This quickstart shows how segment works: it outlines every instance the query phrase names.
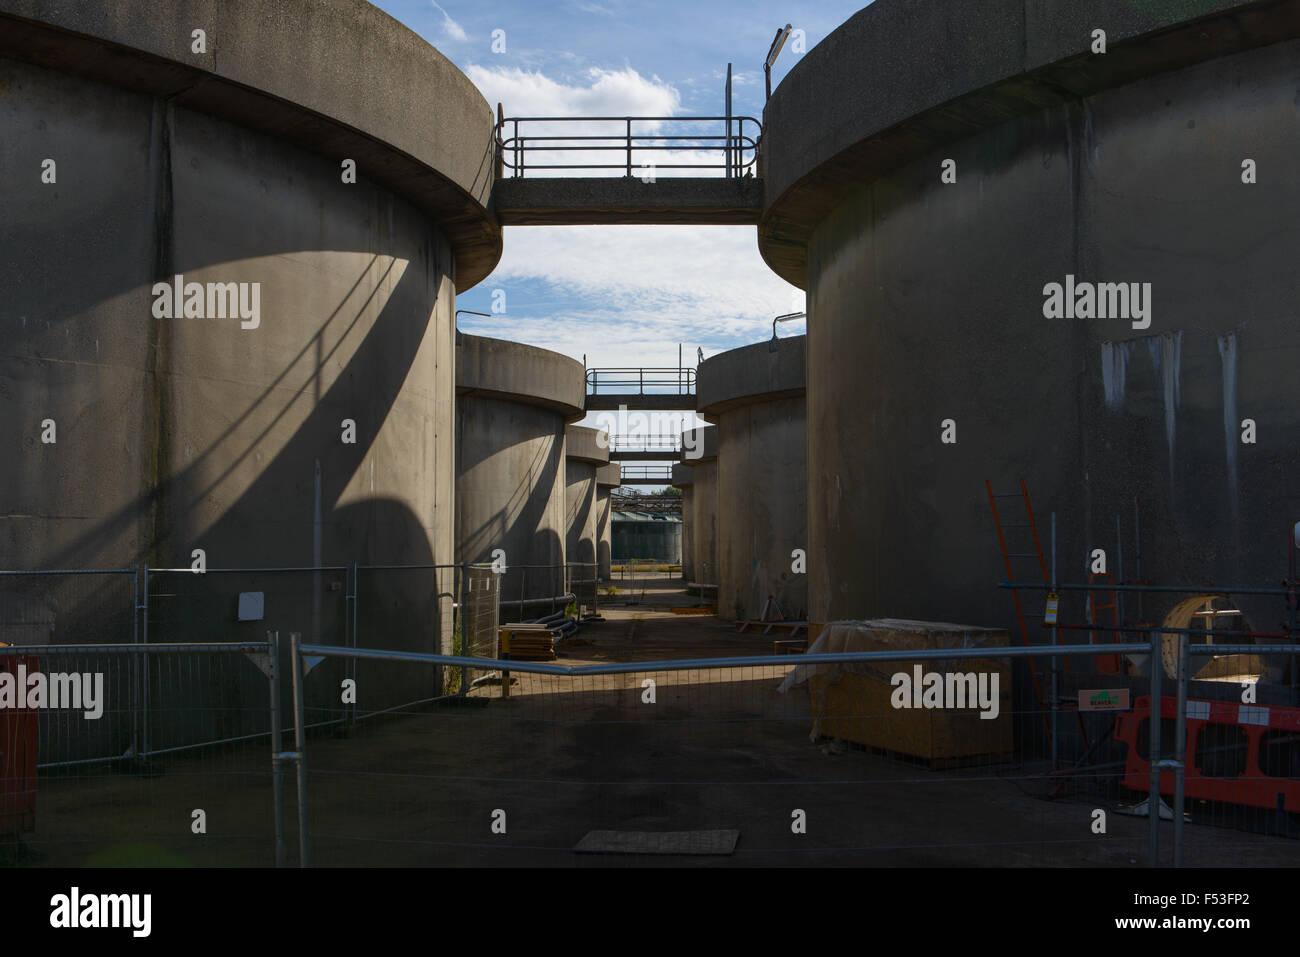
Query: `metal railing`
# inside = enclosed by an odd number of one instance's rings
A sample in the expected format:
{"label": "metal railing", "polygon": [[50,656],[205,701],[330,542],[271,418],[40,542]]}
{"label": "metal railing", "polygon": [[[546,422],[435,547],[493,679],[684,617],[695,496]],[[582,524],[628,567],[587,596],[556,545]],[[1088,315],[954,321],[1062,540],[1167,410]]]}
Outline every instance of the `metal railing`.
{"label": "metal railing", "polygon": [[611,367],[587,369],[586,382],[589,395],[609,395],[626,394],[630,395],[673,394],[687,396],[695,394],[696,370],[691,368],[659,367]]}
{"label": "metal railing", "polygon": [[[727,178],[750,175],[756,167],[757,147],[762,131],[761,122],[749,116],[672,117],[668,116],[570,117],[500,117],[495,134],[498,176],[522,177],[527,172],[546,170],[618,172],[629,178],[645,170],[719,170]],[[662,163],[654,159],[661,154],[669,154]],[[584,157],[592,153],[602,154],[591,160]],[[617,162],[599,162],[617,156]],[[717,162],[707,161],[716,153]]]}
{"label": "metal railing", "polygon": [[[5,764],[0,777],[0,810],[23,812],[21,801],[40,798],[31,847],[53,865],[133,863],[294,864],[285,836],[297,828],[297,864],[564,864],[613,829],[640,834],[698,828],[733,837],[725,852],[742,864],[1130,864],[1145,851],[1148,863],[1159,864],[1162,818],[1173,825],[1173,863],[1295,866],[1300,844],[1276,830],[1249,836],[1223,827],[1247,823],[1205,811],[1206,778],[1278,791],[1282,815],[1300,810],[1300,709],[1197,698],[1187,660],[1204,654],[1291,656],[1300,645],[1188,645],[1186,629],[1155,628],[1148,641],[1023,647],[965,647],[566,664],[305,642],[296,632],[284,648],[274,632],[263,642],[43,645],[0,648],[0,662],[105,676],[104,725],[77,716],[68,733],[129,735],[141,660],[151,661],[158,734],[168,735],[193,723],[258,721],[256,733],[225,735],[203,750],[159,748],[145,767],[124,763],[113,777],[78,766],[39,779]],[[1043,766],[1039,710],[1013,707],[1010,661],[1045,654],[1078,660],[1105,653],[1159,657],[1170,631],[1183,635],[1175,705],[1164,694],[1164,667],[1151,668],[1146,688],[1175,733],[1142,716],[1140,698],[1129,711],[1087,713],[1094,728],[1125,725],[1126,761]],[[348,719],[336,675],[362,673],[354,691],[362,702],[402,673],[424,675],[431,695],[346,738],[310,733]],[[992,693],[914,714],[891,699],[891,686],[914,668],[986,677]],[[257,679],[236,699],[217,694],[230,677],[197,664],[212,657]],[[439,695],[436,674],[460,671],[497,677],[454,696]],[[961,763],[916,764],[916,745],[958,743]],[[15,723],[41,718],[22,708],[0,712],[7,743],[19,739]],[[1113,816],[1126,792],[1147,796],[1144,818]],[[1186,830],[1181,811],[1191,797],[1195,824],[1221,825]],[[289,769],[297,780],[296,812],[285,805]],[[1252,735],[1251,757],[1238,757],[1237,735]],[[208,823],[206,841],[191,826],[200,810]],[[804,832],[789,827],[792,815],[813,824]],[[1160,794],[1174,795],[1171,823]],[[322,711],[313,721],[306,704],[315,699]],[[115,857],[145,849],[147,860]]]}
{"label": "metal railing", "polygon": [[664,452],[669,458],[681,454],[681,441],[679,435],[659,436],[635,435],[625,435],[615,434],[608,437],[608,448],[611,453],[620,452]]}
{"label": "metal railing", "polygon": [[[391,651],[303,645],[302,657],[361,657],[393,667],[434,663],[500,674],[500,683],[475,688],[477,709],[410,715],[411,724],[383,742],[406,763],[375,769],[358,754],[329,753],[304,780],[306,787],[326,790],[312,804],[336,810],[341,794],[355,794],[358,806],[384,803],[367,818],[331,810],[307,838],[314,858],[329,864],[367,863],[371,858],[416,863],[559,865],[613,827],[635,832],[706,828],[733,835],[728,853],[739,863],[1022,864],[1129,864],[1145,845],[1149,865],[1159,861],[1160,785],[1154,774],[1138,792],[1148,800],[1147,823],[1118,815],[1098,830],[1096,809],[1113,806],[1125,775],[1114,764],[1050,769],[1018,756],[1013,741],[1039,727],[1037,710],[978,711],[990,702],[943,709],[911,727],[949,726],[972,760],[957,767],[940,764],[908,771],[908,759],[892,752],[843,756],[842,735],[889,733],[906,716],[876,695],[835,699],[854,676],[889,693],[891,662],[905,675],[913,667],[993,669],[1003,674],[1004,703],[1010,701],[1008,661],[1044,653],[1041,647],[969,647],[816,654],[780,654],[569,665],[545,662],[447,658]],[[1190,844],[1197,864],[1219,853],[1234,864],[1295,864],[1300,852],[1294,841],[1261,839],[1232,851],[1206,832]],[[789,819],[804,814],[818,823],[818,840],[791,837]],[[1160,639],[1107,646],[1115,654],[1156,654]],[[1051,648],[1058,657],[1096,656],[1098,647],[1084,644]],[[1160,695],[1160,677],[1153,672],[1151,694]],[[809,722],[820,745],[808,745]],[[1114,723],[1114,712],[1089,716]]]}
{"label": "metal railing", "polygon": [[670,483],[672,478],[672,465],[664,466],[643,465],[637,466],[623,465],[621,471],[621,480],[624,484],[639,483],[645,484]]}

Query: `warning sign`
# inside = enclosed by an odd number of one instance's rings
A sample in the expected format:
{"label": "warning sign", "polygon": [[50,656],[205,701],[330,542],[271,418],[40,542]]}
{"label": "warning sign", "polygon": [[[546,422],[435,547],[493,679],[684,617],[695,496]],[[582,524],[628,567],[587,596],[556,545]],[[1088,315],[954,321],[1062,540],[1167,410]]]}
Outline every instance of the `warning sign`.
{"label": "warning sign", "polygon": [[1081,711],[1115,711],[1128,710],[1130,706],[1130,689],[1105,689],[1101,690],[1079,690],[1078,709]]}

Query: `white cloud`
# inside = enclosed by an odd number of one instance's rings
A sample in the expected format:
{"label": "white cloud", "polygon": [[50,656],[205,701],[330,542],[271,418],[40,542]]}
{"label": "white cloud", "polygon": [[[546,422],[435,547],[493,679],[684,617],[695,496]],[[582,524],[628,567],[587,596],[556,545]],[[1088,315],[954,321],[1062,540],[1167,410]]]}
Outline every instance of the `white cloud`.
{"label": "white cloud", "polygon": [[[626,161],[621,144],[626,128],[622,122],[593,123],[580,117],[676,117],[681,109],[681,95],[675,87],[655,77],[646,78],[630,67],[615,71],[593,68],[586,72],[587,84],[567,84],[554,80],[543,73],[514,67],[487,67],[472,64],[466,72],[491,104],[502,103],[506,117],[575,116],[574,120],[550,123],[533,123],[520,126],[519,136],[609,136],[608,141],[550,141],[554,146],[609,145],[611,151],[530,149],[525,159],[533,176],[586,176],[613,175]],[[634,145],[632,160],[634,171],[654,164],[656,178],[676,176],[723,176],[722,140],[701,141],[689,139],[694,136],[721,136],[725,128],[721,121],[702,123],[682,121],[660,122],[645,120],[633,124],[633,136],[674,134],[684,138],[679,142],[656,141],[657,145],[677,147],[672,150],[637,150]],[[543,169],[549,165],[573,165],[586,162],[605,165],[605,169]],[[745,149],[745,161],[753,159],[753,147]],[[505,130],[508,139],[515,133],[512,124]],[[743,132],[752,136],[755,131],[751,124]],[[673,165],[689,167],[677,170],[666,168]],[[718,169],[703,169],[704,165],[717,165]]]}
{"label": "white cloud", "polygon": [[508,115],[531,116],[597,116],[644,115],[671,116],[680,108],[680,95],[675,88],[656,77],[646,78],[630,67],[615,71],[593,68],[586,72],[586,85],[571,85],[557,82],[539,71],[523,70],[517,67],[486,67],[475,64],[467,68],[466,73],[490,103],[503,102]]}
{"label": "white cloud", "polygon": [[430,0],[432,6],[444,16],[443,29],[446,35],[456,40],[463,41],[468,39],[467,33],[440,5],[436,0]]}
{"label": "white cloud", "polygon": [[684,343],[687,364],[693,366],[697,345],[707,354],[769,338],[773,316],[803,309],[803,293],[775,275],[759,257],[753,226],[631,226],[508,227],[503,259],[483,287],[509,289],[513,280],[546,282],[571,308],[540,314],[536,310],[465,324],[467,331],[515,339],[580,358],[586,352],[592,365],[675,366],[677,342]]}

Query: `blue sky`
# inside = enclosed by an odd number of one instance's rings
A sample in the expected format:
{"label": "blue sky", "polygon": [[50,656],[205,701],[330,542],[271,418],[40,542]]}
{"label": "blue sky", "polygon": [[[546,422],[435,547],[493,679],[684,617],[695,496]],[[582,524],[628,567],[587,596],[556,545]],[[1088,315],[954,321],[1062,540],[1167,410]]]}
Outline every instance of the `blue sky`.
{"label": "blue sky", "polygon": [[[764,98],[762,62],[776,29],[788,23],[804,31],[808,50],[868,0],[724,3],[707,0],[560,0],[556,3],[408,0],[371,0],[430,42],[472,79],[493,106],[502,100],[507,115],[721,115],[726,65],[733,62],[733,113],[760,117]],[[504,291],[506,312],[491,319],[462,317],[460,325],[467,332],[522,341],[586,360],[589,366],[676,366],[679,342],[691,367],[698,347],[708,355],[769,338],[773,315],[803,310],[803,293],[776,277],[760,259],[754,227],[624,226],[529,227],[506,227],[503,259],[490,277],[458,298],[458,308],[490,313],[495,289]],[[800,58],[788,44],[773,73],[773,87]],[[493,30],[504,30],[505,53],[492,52]],[[785,335],[802,332],[802,323],[785,325]]]}

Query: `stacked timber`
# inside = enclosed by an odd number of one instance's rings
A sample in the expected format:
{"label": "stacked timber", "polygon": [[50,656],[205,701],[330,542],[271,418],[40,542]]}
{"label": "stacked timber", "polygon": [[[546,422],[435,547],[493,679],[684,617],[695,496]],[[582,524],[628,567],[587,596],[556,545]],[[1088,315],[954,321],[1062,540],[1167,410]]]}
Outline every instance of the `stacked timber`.
{"label": "stacked timber", "polygon": [[557,659],[554,649],[554,632],[549,626],[538,624],[513,624],[500,627],[499,632],[501,652],[512,660],[535,661],[548,661]]}

